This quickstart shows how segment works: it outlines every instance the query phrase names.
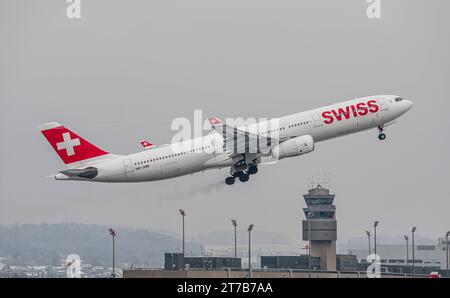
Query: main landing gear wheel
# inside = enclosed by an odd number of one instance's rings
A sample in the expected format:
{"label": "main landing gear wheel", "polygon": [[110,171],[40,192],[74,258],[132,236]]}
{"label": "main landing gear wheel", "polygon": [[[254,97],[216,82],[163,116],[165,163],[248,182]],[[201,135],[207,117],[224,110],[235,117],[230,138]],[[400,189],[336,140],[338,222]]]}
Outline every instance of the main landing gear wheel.
{"label": "main landing gear wheel", "polygon": [[243,173],[239,176],[239,180],[242,182],[247,182],[249,179],[249,174],[245,173]]}
{"label": "main landing gear wheel", "polygon": [[233,173],[232,172],[232,176],[236,178],[237,177],[239,177],[245,173],[242,171],[238,171]]}
{"label": "main landing gear wheel", "polygon": [[248,174],[256,174],[258,171],[258,167],[254,165],[251,165],[248,170]]}
{"label": "main landing gear wheel", "polygon": [[235,177],[228,177],[225,179],[225,183],[228,185],[233,185],[235,182]]}

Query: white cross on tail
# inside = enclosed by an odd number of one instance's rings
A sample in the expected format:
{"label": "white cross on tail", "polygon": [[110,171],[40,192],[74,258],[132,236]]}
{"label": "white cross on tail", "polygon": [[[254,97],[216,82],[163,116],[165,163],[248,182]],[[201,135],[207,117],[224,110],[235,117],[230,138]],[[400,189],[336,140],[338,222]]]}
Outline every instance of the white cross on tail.
{"label": "white cross on tail", "polygon": [[68,132],[66,132],[62,134],[63,138],[63,142],[57,143],[57,149],[60,150],[65,149],[68,156],[71,156],[75,154],[74,149],[74,147],[80,145],[80,141],[79,138],[71,139],[70,137],[70,133]]}

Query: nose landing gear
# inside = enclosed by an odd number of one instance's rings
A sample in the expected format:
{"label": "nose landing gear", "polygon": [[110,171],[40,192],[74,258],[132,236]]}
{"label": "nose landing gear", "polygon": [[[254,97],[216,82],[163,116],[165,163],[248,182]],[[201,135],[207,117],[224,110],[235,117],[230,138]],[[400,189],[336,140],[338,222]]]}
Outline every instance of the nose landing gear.
{"label": "nose landing gear", "polygon": [[386,134],[382,132],[384,132],[384,126],[382,125],[380,126],[378,126],[379,133],[378,137],[379,141],[380,139],[381,141],[386,139]]}

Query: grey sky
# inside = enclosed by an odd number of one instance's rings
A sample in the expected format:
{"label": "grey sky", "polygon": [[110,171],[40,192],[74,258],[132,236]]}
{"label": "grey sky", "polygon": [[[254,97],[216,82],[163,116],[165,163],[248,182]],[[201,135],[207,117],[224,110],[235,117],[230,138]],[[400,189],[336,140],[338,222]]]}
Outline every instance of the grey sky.
{"label": "grey sky", "polygon": [[[82,19],[70,21],[65,14],[67,3],[61,0],[45,1],[1,0],[0,5],[0,140],[0,223],[81,222],[179,231],[180,222],[177,208],[187,208],[188,237],[197,237],[215,230],[231,228],[230,218],[237,218],[241,226],[254,223],[257,229],[288,235],[293,243],[299,243],[301,212],[304,202],[300,195],[307,191],[310,173],[318,170],[331,172],[331,189],[336,195],[339,239],[360,235],[376,220],[380,220],[379,234],[399,235],[407,232],[416,224],[420,234],[437,238],[450,228],[450,192],[447,185],[450,174],[449,110],[450,62],[450,2],[446,0],[422,1],[382,1],[382,20],[367,19],[365,0],[332,1],[218,0],[142,1],[82,0]],[[216,170],[165,181],[136,184],[103,184],[54,181],[45,177],[65,167],[38,132],[37,125],[44,122],[59,121],[102,148],[114,153],[124,154],[139,150],[139,138],[145,138],[157,144],[168,143],[175,132],[170,130],[171,119],[182,116],[192,118],[194,109],[202,109],[205,117],[275,117],[317,107],[346,99],[375,94],[398,94],[415,102],[414,108],[389,129],[387,141],[380,143],[374,130],[318,144],[314,153],[263,168],[247,183],[237,183],[231,188],[222,184],[228,170]]]}

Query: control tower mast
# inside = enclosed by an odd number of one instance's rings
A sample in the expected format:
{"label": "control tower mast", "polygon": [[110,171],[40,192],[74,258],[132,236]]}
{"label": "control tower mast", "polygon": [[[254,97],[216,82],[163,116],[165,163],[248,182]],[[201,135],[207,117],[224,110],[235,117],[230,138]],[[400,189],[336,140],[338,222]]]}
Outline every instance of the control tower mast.
{"label": "control tower mast", "polygon": [[330,193],[329,189],[324,188],[319,184],[317,187],[310,189],[307,194],[303,195],[307,208],[303,208],[306,219],[302,221],[302,237],[304,241],[311,241],[311,255],[313,256],[320,257],[320,269],[334,271],[336,270],[336,254],[337,224],[335,214],[336,208],[333,202],[335,195]]}

